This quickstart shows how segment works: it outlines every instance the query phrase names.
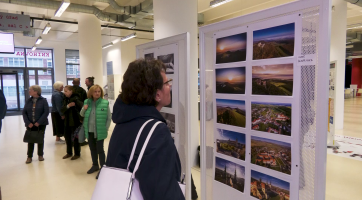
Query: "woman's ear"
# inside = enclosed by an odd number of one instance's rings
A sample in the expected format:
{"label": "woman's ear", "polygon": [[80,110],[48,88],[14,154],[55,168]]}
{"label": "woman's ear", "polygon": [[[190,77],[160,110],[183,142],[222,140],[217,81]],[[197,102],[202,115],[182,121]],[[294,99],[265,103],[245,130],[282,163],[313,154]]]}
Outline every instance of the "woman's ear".
{"label": "woman's ear", "polygon": [[161,90],[157,90],[155,98],[155,101],[160,102],[161,98]]}

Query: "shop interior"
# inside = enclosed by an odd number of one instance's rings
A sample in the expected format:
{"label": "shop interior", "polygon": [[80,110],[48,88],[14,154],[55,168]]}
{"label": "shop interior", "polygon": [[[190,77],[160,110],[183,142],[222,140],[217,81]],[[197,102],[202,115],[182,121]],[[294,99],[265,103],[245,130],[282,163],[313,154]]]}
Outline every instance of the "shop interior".
{"label": "shop interior", "polygon": [[[220,23],[234,18],[241,17],[298,2],[298,0],[185,0],[181,1],[173,0],[23,0],[16,1],[0,0],[0,35],[12,35],[14,50],[9,52],[2,51],[0,44],[0,88],[5,95],[7,106],[7,115],[2,121],[2,130],[0,136],[0,200],[41,199],[55,199],[59,198],[78,199],[91,199],[93,190],[96,185],[95,176],[88,176],[82,166],[91,163],[91,156],[88,147],[82,147],[82,158],[76,162],[65,162],[61,158],[65,150],[65,146],[54,144],[51,127],[47,128],[45,137],[46,161],[42,163],[24,164],[26,145],[22,140],[24,132],[22,114],[25,102],[30,98],[28,92],[30,86],[39,85],[42,90],[42,96],[46,98],[50,107],[53,90],[53,84],[57,81],[61,81],[66,85],[72,85],[73,78],[80,78],[81,87],[87,88],[84,83],[86,77],[94,76],[96,83],[109,90],[109,75],[114,75],[115,91],[119,93],[123,77],[129,63],[141,57],[139,49],[150,43],[187,32],[191,33],[189,50],[190,60],[190,83],[187,88],[190,93],[190,121],[189,152],[190,158],[186,157],[196,188],[199,200],[213,199],[202,188],[203,180],[200,148],[202,141],[200,126],[203,117],[200,108],[202,104],[200,76],[200,53],[201,43],[199,35],[199,28]],[[330,14],[330,59],[333,83],[329,88],[334,114],[329,126],[326,160],[325,200],[336,200],[360,199],[358,186],[362,185],[362,174],[359,173],[362,166],[362,127],[361,122],[362,116],[362,3],[352,0],[332,0]],[[25,25],[20,23],[6,28],[1,18],[9,14],[16,16],[25,16]],[[106,155],[110,137],[105,140]],[[110,136],[116,124],[112,123],[109,132]],[[179,66],[180,71],[186,66]]]}

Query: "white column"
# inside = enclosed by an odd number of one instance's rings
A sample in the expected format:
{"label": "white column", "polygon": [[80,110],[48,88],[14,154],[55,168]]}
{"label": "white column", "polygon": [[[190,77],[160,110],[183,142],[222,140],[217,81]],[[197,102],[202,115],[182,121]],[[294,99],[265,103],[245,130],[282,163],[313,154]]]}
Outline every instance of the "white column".
{"label": "white column", "polygon": [[331,41],[330,57],[330,61],[336,61],[336,84],[335,93],[336,91],[335,100],[335,129],[343,129],[344,115],[344,91],[345,73],[346,37],[347,15],[347,5],[346,1],[342,0],[332,0],[332,5],[335,7],[332,11]]}
{"label": "white column", "polygon": [[95,77],[95,84],[98,84],[102,86],[103,82],[102,52],[101,35],[101,25],[99,19],[93,15],[87,14],[79,14],[78,25],[79,48],[80,60],[80,70],[81,86],[86,88],[84,82],[87,77]]}
{"label": "white column", "polygon": [[[190,96],[191,124],[191,143],[189,147],[192,157],[193,155],[191,166],[196,165],[197,157],[198,153],[196,148],[199,144],[199,131],[198,108],[198,43],[197,38],[198,34],[197,17],[197,7],[198,5],[196,0],[154,0],[154,39],[156,40],[165,38],[188,32],[190,33],[190,69],[189,73],[190,79],[190,88],[188,88],[188,95]],[[178,70],[183,70],[181,65]]]}

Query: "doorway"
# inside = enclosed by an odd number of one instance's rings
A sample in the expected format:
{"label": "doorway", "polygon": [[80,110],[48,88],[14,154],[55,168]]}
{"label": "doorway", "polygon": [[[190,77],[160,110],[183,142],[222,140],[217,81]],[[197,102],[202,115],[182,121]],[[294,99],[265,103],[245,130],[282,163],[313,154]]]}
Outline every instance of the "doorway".
{"label": "doorway", "polygon": [[52,105],[51,99],[53,88],[53,75],[52,71],[54,71],[50,68],[46,69],[42,68],[44,69],[29,69],[27,70],[28,76],[28,80],[27,85],[28,83],[29,87],[33,85],[38,85],[41,87],[42,91],[41,95],[45,98],[47,99],[50,108]]}
{"label": "doorway", "polygon": [[0,85],[1,89],[3,92],[6,99],[7,109],[7,110],[12,111],[19,111],[20,109],[20,97],[19,84],[18,77],[17,73],[0,73]]}

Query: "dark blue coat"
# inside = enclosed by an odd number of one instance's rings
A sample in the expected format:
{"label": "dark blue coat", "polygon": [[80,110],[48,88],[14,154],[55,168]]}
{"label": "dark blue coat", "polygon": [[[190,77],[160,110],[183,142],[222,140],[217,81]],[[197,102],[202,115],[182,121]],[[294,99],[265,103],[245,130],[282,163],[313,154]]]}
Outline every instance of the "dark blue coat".
{"label": "dark blue coat", "polygon": [[126,169],[137,134],[141,126],[149,119],[156,119],[145,126],[136,149],[134,158],[130,166],[130,171],[133,172],[134,167],[144,142],[151,128],[156,121],[160,121],[165,122],[158,125],[151,138],[146,149],[139,168],[136,173],[136,177],[139,182],[141,192],[145,200],[185,200],[183,194],[178,184],[181,176],[181,165],[178,153],[164,118],[154,106],[147,106],[129,105],[125,104],[118,98],[114,106],[112,120],[116,125],[110,140],[106,165],[112,167]]}
{"label": "dark blue coat", "polygon": [[40,96],[37,101],[36,103],[35,114],[35,121],[32,120],[33,100],[32,102],[33,97],[29,98],[26,102],[22,113],[24,122],[27,128],[30,123],[36,124],[34,123],[39,123],[39,125],[47,125],[49,124],[48,120],[49,110],[49,106],[47,101],[45,97]]}

